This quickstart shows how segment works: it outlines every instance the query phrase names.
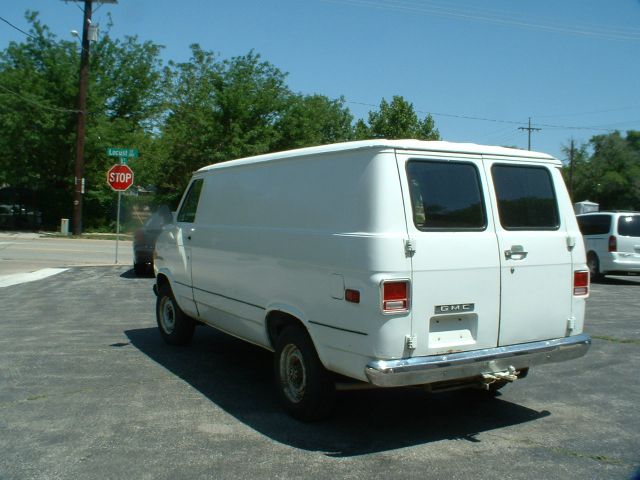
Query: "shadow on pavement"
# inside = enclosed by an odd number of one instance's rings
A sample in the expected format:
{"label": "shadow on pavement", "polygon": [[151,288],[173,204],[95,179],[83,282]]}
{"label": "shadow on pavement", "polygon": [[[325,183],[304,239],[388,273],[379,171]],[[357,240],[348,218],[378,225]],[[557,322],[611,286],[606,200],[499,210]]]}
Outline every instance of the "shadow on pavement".
{"label": "shadow on pavement", "polygon": [[339,393],[334,415],[324,422],[311,424],[300,423],[287,415],[279,405],[272,384],[272,354],[264,350],[207,327],[198,327],[191,346],[175,347],[165,345],[155,327],[125,331],[133,346],[195,388],[217,405],[250,427],[276,441],[300,449],[325,452],[327,456],[346,457],[391,450],[448,439],[461,439],[480,443],[475,437],[479,433],[532,421],[550,415],[546,410],[540,412],[506,401],[472,392],[454,392],[429,395],[418,389],[389,389]]}
{"label": "shadow on pavement", "polygon": [[148,271],[143,274],[140,275],[136,274],[133,268],[131,268],[120,275],[121,278],[128,279],[145,279],[154,278],[154,275],[153,270]]}
{"label": "shadow on pavement", "polygon": [[630,286],[640,286],[640,276],[629,276],[625,277],[621,276],[609,277],[611,276],[607,276],[602,279],[592,283],[609,285]]}

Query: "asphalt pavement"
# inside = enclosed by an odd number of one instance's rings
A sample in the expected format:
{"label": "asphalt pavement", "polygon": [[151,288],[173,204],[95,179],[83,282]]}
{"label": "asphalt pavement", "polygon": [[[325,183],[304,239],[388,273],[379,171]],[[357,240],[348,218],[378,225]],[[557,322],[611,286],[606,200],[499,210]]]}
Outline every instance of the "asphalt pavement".
{"label": "asphalt pavement", "polygon": [[591,351],[579,360],[533,368],[528,377],[508,386],[495,399],[478,393],[454,392],[431,395],[417,389],[381,390],[340,393],[333,418],[317,424],[298,423],[281,410],[272,386],[271,353],[206,327],[199,327],[190,347],[171,347],[163,343],[155,325],[153,278],[137,278],[127,266],[75,267],[43,280],[0,288],[0,453],[0,479],[140,479],[269,478],[370,479],[374,478],[495,479],[629,479],[640,465],[640,381],[640,282],[634,278],[610,280],[593,286],[588,304],[587,332],[595,336]]}

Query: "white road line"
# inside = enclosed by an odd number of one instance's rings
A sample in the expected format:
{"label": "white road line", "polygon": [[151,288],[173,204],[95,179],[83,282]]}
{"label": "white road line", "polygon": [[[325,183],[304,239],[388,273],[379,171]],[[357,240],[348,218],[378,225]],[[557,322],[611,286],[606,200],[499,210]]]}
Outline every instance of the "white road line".
{"label": "white road line", "polygon": [[6,287],[18,284],[36,281],[61,273],[67,270],[67,268],[45,268],[33,272],[25,273],[20,273],[4,275],[0,275],[0,288]]}

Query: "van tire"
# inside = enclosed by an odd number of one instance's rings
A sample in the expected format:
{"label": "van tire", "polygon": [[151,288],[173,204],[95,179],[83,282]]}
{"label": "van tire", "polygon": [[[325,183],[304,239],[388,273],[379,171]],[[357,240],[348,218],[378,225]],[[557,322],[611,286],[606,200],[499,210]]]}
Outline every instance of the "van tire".
{"label": "van tire", "polygon": [[590,278],[592,282],[598,282],[604,279],[604,275],[600,272],[599,261],[598,256],[593,252],[589,252],[587,256],[587,265],[589,269],[590,273]]}
{"label": "van tire", "polygon": [[194,333],[195,325],[195,321],[181,310],[176,301],[169,284],[165,283],[159,287],[156,304],[156,317],[159,330],[162,337],[166,343],[173,345],[185,345],[190,343]]}
{"label": "van tire", "polygon": [[286,409],[294,418],[306,422],[316,421],[327,417],[331,412],[335,398],[335,387],[329,374],[320,361],[312,341],[304,328],[296,324],[292,324],[284,329],[276,340],[274,362],[274,375],[277,392]]}

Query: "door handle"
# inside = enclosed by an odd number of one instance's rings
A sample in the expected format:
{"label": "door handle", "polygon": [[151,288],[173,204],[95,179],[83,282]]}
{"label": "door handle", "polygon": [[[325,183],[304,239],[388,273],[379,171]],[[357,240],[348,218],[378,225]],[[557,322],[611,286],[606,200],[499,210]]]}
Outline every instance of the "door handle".
{"label": "door handle", "polygon": [[526,258],[528,254],[521,245],[512,245],[510,250],[505,250],[504,254],[507,260],[522,260]]}

